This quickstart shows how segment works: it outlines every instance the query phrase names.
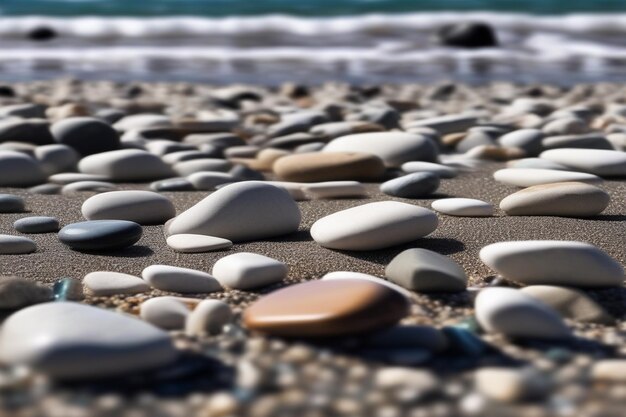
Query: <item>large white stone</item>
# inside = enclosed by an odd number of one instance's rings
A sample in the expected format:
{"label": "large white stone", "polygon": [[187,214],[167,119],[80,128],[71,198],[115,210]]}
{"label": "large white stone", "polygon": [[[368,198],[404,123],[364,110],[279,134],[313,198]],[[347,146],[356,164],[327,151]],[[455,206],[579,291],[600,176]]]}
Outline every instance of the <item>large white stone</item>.
{"label": "large white stone", "polygon": [[603,177],[621,177],[626,176],[626,152],[611,150],[565,148],[561,149],[555,149],[542,152],[539,157],[548,160]]}
{"label": "large white stone", "polygon": [[288,271],[288,266],[284,263],[274,259],[258,254],[245,252],[241,252],[224,257],[218,260],[213,266],[212,273],[219,282],[225,287],[243,290],[255,289],[279,282],[286,278]]}
{"label": "large white stone", "polygon": [[178,234],[167,237],[167,245],[175,251],[183,253],[195,253],[208,252],[227,249],[233,246],[233,244],[230,240],[211,236],[194,234]]}
{"label": "large white stone", "polygon": [[597,184],[602,183],[603,179],[595,175],[583,172],[577,172],[547,169],[527,168],[506,168],[494,172],[493,176],[496,181],[506,184],[521,187],[527,187],[546,184],[562,182],[569,182],[573,181],[586,183]]}
{"label": "large white stone", "polygon": [[518,290],[510,288],[488,288],[479,292],[475,302],[475,315],[480,325],[488,332],[501,333],[509,337],[516,338],[541,339],[555,340],[568,338],[572,334],[563,322],[558,312],[537,299]]}
{"label": "large white stone", "polygon": [[107,296],[121,294],[135,294],[150,291],[150,287],[145,281],[138,277],[123,273],[104,271],[96,271],[88,274],[83,278],[83,283],[94,296]]}
{"label": "large white stone", "polygon": [[123,182],[132,182],[151,181],[175,176],[167,164],[161,160],[158,156],[142,150],[136,149],[123,149],[91,155],[84,158],[79,162],[78,167],[81,173],[100,175],[112,181]]}
{"label": "large white stone", "polygon": [[166,231],[168,235],[181,234],[199,234],[220,237],[236,242],[270,238],[296,232],[299,226],[301,217],[298,206],[286,191],[278,187],[255,181],[248,181],[228,185],[221,188],[175,218],[169,225]]}
{"label": "large white stone", "polygon": [[431,203],[431,207],[435,210],[441,213],[454,216],[475,217],[492,216],[494,211],[493,206],[489,203],[480,200],[467,198],[447,198],[437,200]]}
{"label": "large white stone", "polygon": [[438,153],[435,143],[428,137],[424,135],[401,132],[374,132],[372,133],[353,134],[337,138],[333,140],[323,148],[323,152],[360,152],[373,154],[381,158],[387,167],[399,167],[404,163],[410,161],[422,161],[433,162],[436,160]]}
{"label": "large white stone", "polygon": [[223,290],[220,284],[212,275],[205,272],[192,269],[178,267],[166,265],[152,265],[142,270],[142,278],[153,287],[160,290],[182,293],[209,293]]}
{"label": "large white stone", "polygon": [[343,250],[375,250],[410,242],[427,235],[436,229],[438,222],[437,216],[430,210],[406,203],[391,201],[384,201],[365,204],[337,212],[316,221],[311,228],[311,235],[316,242],[327,248]]}
{"label": "large white stone", "polygon": [[157,328],[133,317],[91,306],[70,302],[54,302],[32,306],[19,311],[8,318],[3,324],[0,334],[0,361],[12,365],[24,365],[57,379],[73,379],[115,376],[149,369],[169,364],[176,359],[177,353],[168,334]]}
{"label": "large white stone", "polygon": [[549,240],[537,241],[512,241],[495,243],[482,248],[479,256],[484,263],[499,273],[505,278],[529,285],[560,285],[580,287],[602,287],[621,286],[624,279],[624,272],[620,264],[600,249],[590,244],[582,242]]}
{"label": "large white stone", "polygon": [[83,216],[88,220],[104,220],[108,219],[133,221],[143,225],[158,224],[162,224],[176,215],[175,207],[171,201],[166,197],[155,192],[139,190],[126,190],[122,191],[115,191],[99,194],[91,197],[84,202],[81,209]]}

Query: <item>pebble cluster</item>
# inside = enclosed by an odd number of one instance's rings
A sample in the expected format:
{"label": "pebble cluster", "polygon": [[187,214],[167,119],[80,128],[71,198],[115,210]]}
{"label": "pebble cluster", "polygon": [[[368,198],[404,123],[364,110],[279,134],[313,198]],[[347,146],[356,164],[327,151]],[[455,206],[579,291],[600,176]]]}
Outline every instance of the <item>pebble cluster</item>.
{"label": "pebble cluster", "polygon": [[[0,254],[27,262],[40,249],[38,237],[52,235],[78,258],[123,257],[136,250],[145,232],[158,228],[161,240],[157,249],[198,264],[193,268],[156,262],[140,270],[92,270],[77,279],[56,276],[54,286],[20,277],[5,269],[0,280],[0,309],[8,311],[0,331],[0,390],[7,393],[0,406],[13,411],[44,404],[67,410],[87,391],[85,415],[113,415],[136,407],[139,414],[219,416],[324,415],[498,415],[515,403],[518,410],[572,416],[583,406],[592,415],[620,415],[610,408],[625,391],[626,359],[624,328],[624,180],[626,173],[626,91],[601,85],[592,88],[520,87],[501,83],[474,89],[460,85],[354,87],[333,84],[313,88],[288,84],[276,89],[245,86],[160,85],[132,86],[141,93],[125,95],[128,86],[62,81],[14,85],[0,102],[0,217],[20,215],[0,239]],[[619,213],[605,225],[622,235],[620,260],[589,242],[560,239],[515,239],[484,244],[479,229],[474,240],[482,248],[476,260],[494,274],[477,278],[474,268],[423,246],[444,222],[496,217],[520,216],[522,222],[537,216],[603,221],[603,212],[616,200]],[[322,254],[338,253],[366,261],[369,253],[390,252],[379,274],[333,268],[313,277],[297,275],[300,266],[271,249],[278,246],[288,251],[294,239],[308,241]],[[65,223],[40,208],[29,214],[34,196],[82,203],[72,208],[84,221]],[[491,176],[453,196],[440,192],[446,183],[484,172]],[[502,201],[483,201],[477,189],[498,184],[512,190]],[[315,208],[341,199],[350,206],[312,219]],[[250,242],[267,245],[270,254],[244,250]],[[195,202],[181,209],[177,195],[194,194]],[[316,263],[303,252],[297,263]],[[216,260],[206,269],[206,256]]]}

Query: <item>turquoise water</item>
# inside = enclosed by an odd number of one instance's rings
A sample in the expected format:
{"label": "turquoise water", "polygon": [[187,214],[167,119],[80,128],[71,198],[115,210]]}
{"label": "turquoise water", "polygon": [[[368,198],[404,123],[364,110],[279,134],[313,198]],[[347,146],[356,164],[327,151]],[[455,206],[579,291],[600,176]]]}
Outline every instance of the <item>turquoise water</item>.
{"label": "turquoise water", "polygon": [[275,13],[308,16],[351,15],[369,13],[401,13],[425,11],[484,11],[517,12],[543,14],[594,13],[626,11],[626,0],[426,0],[232,0],[0,0],[0,14],[7,16],[26,15],[72,16],[81,15],[106,15],[151,16],[186,15],[213,17],[271,14]]}

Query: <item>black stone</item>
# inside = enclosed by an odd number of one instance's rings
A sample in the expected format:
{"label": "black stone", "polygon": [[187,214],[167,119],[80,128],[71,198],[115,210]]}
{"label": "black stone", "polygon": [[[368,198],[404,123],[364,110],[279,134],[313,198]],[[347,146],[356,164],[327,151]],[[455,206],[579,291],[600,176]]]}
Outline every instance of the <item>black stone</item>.
{"label": "black stone", "polygon": [[42,26],[34,28],[28,32],[27,36],[30,40],[37,41],[47,41],[55,38],[57,35],[56,31],[49,27]]}
{"label": "black stone", "polygon": [[151,189],[158,192],[165,192],[188,191],[194,191],[195,189],[192,183],[185,178],[171,178],[169,179],[161,180],[153,182],[150,186],[150,190]]}
{"label": "black stone", "polygon": [[5,97],[14,97],[16,96],[15,91],[12,87],[4,85],[0,85],[0,96]]}
{"label": "black stone", "polygon": [[43,120],[12,120],[8,120],[0,121],[0,143],[5,142],[22,142],[40,145],[50,144],[54,142],[54,140],[50,132],[50,127],[48,122]]}
{"label": "black stone", "polygon": [[76,117],[62,120],[52,125],[51,131],[55,141],[69,146],[73,148],[83,156],[119,149],[120,145],[120,141],[118,133],[108,124],[98,119],[89,117]]}
{"label": "black stone", "polygon": [[439,41],[442,45],[465,48],[470,48],[493,47],[498,46],[498,42],[494,30],[487,24],[479,22],[464,22],[462,23],[452,24],[444,26],[439,30],[438,35]]}
{"label": "black stone", "polygon": [[73,249],[81,251],[103,251],[121,249],[135,244],[142,237],[142,227],[138,224],[130,221],[118,220],[95,220],[70,224],[64,227],[58,234],[59,240]]}

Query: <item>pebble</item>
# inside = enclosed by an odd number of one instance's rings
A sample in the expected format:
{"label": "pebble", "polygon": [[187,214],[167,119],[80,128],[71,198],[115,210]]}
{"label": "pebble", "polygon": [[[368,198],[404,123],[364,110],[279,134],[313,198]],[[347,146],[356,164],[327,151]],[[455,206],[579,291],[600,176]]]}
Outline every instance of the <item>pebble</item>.
{"label": "pebble", "polygon": [[28,188],[28,192],[32,194],[48,195],[52,195],[59,194],[62,188],[62,186],[58,184],[47,183]]}
{"label": "pebble", "polygon": [[79,181],[64,185],[61,189],[61,194],[65,195],[69,195],[77,193],[85,192],[96,193],[108,192],[116,190],[118,188],[113,183],[101,181]]}
{"label": "pebble", "polygon": [[38,160],[43,171],[48,175],[52,175],[58,173],[75,171],[79,160],[80,156],[74,149],[66,145],[60,144],[54,144],[50,145],[37,146],[34,151],[34,157]]}
{"label": "pebble", "polygon": [[348,250],[377,250],[413,241],[427,235],[436,229],[438,222],[437,217],[432,211],[406,203],[390,201],[385,201],[365,204],[337,212],[316,221],[312,226],[310,232],[314,240],[320,245],[331,249]]}
{"label": "pebble", "polygon": [[360,279],[369,281],[384,285],[392,289],[397,291],[402,294],[409,299],[413,298],[412,297],[412,293],[401,286],[397,285],[390,281],[371,275],[363,273],[346,271],[333,271],[335,272],[330,272],[324,275],[321,279],[322,280],[349,279]]}
{"label": "pebble", "polygon": [[541,158],[570,167],[574,169],[597,175],[603,177],[622,177],[626,176],[626,153],[622,151],[566,148],[564,149],[557,149],[545,151],[540,154]]}
{"label": "pebble", "polygon": [[225,159],[213,158],[203,158],[201,159],[196,159],[178,162],[173,165],[172,168],[175,174],[180,176],[187,177],[194,173],[206,171],[227,172],[232,168],[232,163]]}
{"label": "pebble", "polygon": [[78,165],[80,173],[102,176],[110,181],[121,182],[141,182],[158,180],[174,176],[172,170],[158,156],[142,150],[136,149],[124,149],[105,152],[88,156],[82,159]]}
{"label": "pebble", "polygon": [[55,141],[62,144],[69,146],[83,156],[105,152],[117,149],[120,145],[120,140],[116,131],[107,123],[99,119],[90,117],[71,117],[59,121],[53,124],[50,129]]}
{"label": "pebble", "polygon": [[371,133],[354,134],[336,138],[326,145],[323,150],[324,153],[333,152],[360,152],[373,154],[381,158],[387,167],[400,167],[403,163],[411,161],[418,161],[435,162],[437,158],[438,152],[435,142],[430,138],[424,135],[401,132],[375,132]]}
{"label": "pebble", "polygon": [[98,297],[115,295],[120,294],[136,294],[150,291],[150,287],[145,281],[138,277],[124,273],[105,271],[96,271],[88,274],[83,278],[83,285],[89,290],[91,294]]}
{"label": "pebble", "polygon": [[236,182],[240,180],[229,173],[217,172],[197,172],[188,176],[187,179],[193,186],[195,190],[204,191],[212,191],[219,185]]}
{"label": "pebble", "polygon": [[359,198],[367,196],[367,191],[364,185],[357,181],[327,181],[329,182],[306,183],[301,184],[301,189],[313,198],[320,199],[347,198]]}
{"label": "pebble", "polygon": [[274,173],[282,180],[296,182],[316,182],[350,180],[378,180],[386,170],[382,160],[377,156],[365,153],[353,152],[312,152],[285,156],[276,161],[273,166]]}
{"label": "pebble", "polygon": [[613,324],[616,320],[608,314],[601,306],[583,292],[572,288],[546,285],[531,285],[521,289],[521,291],[534,297],[540,300],[553,308],[566,318],[585,323]]}
{"label": "pebble", "polygon": [[591,133],[589,134],[553,136],[547,137],[542,140],[542,147],[546,150],[565,148],[576,148],[604,150],[614,150],[611,144],[603,134]]}
{"label": "pebble", "polygon": [[440,381],[432,372],[422,369],[411,369],[403,367],[382,367],[375,372],[374,379],[374,384],[381,389],[395,389],[405,387],[417,391],[425,393],[431,393],[437,391],[440,387]]}
{"label": "pebble", "polygon": [[405,297],[383,285],[363,280],[333,280],[311,281],[290,286],[273,292],[261,298],[245,310],[243,316],[244,324],[248,329],[276,336],[297,337],[320,337],[345,336],[372,332],[393,326],[409,313],[409,305]]}
{"label": "pebble", "polygon": [[205,272],[192,269],[166,265],[150,265],[142,271],[142,277],[150,286],[163,291],[182,293],[209,293],[223,290],[220,283],[215,277]]}
{"label": "pebble", "polygon": [[44,145],[52,143],[53,139],[49,129],[49,121],[41,119],[31,119],[29,120],[13,118],[2,120],[0,117],[0,142],[4,143],[12,141],[15,142],[28,143],[38,145]]}
{"label": "pebble", "polygon": [[470,115],[447,115],[443,116],[439,116],[410,122],[404,127],[413,129],[416,128],[426,127],[434,129],[441,135],[444,135],[452,133],[463,132],[474,126],[477,122],[477,117]]}
{"label": "pebble", "polygon": [[10,194],[0,194],[0,213],[17,213],[25,211],[25,203],[23,198],[19,196]]}
{"label": "pebble", "polygon": [[512,168],[521,168],[542,169],[557,170],[570,171],[573,169],[567,166],[550,161],[546,159],[536,157],[534,158],[525,158],[513,160],[507,163],[507,167]]}
{"label": "pebble", "polygon": [[456,262],[445,256],[429,250],[416,248],[405,250],[392,259],[385,269],[385,276],[393,282],[405,288],[419,292],[457,292],[465,290],[467,283],[467,277],[464,271]]}
{"label": "pebble", "polygon": [[40,216],[33,216],[19,219],[15,221],[13,225],[16,230],[21,233],[27,233],[31,234],[40,233],[51,233],[59,231],[59,222],[56,218],[52,217]]}
{"label": "pebble", "polygon": [[527,168],[507,168],[496,171],[493,175],[495,180],[505,184],[521,187],[527,187],[552,183],[569,182],[579,182],[593,184],[598,184],[603,182],[602,178],[595,175],[582,172],[577,172],[547,169]]}
{"label": "pebble", "polygon": [[2,276],[0,279],[0,310],[9,310],[20,309],[35,304],[46,302],[52,300],[52,291],[47,287],[42,286],[32,281],[21,278],[9,276]]}
{"label": "pebble", "polygon": [[447,198],[434,201],[431,203],[431,207],[438,212],[452,216],[469,217],[488,217],[494,215],[494,207],[489,203],[480,200],[467,198]]}
{"label": "pebble", "polygon": [[85,182],[89,181],[100,182],[104,182],[108,180],[107,176],[102,175],[88,174],[72,172],[65,172],[52,175],[47,179],[51,182],[57,184],[65,185],[77,182]]}
{"label": "pebble", "polygon": [[167,330],[178,330],[184,328],[186,319],[190,312],[186,304],[180,301],[176,297],[164,296],[149,299],[140,304],[139,315],[142,319],[155,326]]}
{"label": "pebble", "polygon": [[203,300],[197,305],[191,313],[187,316],[185,324],[185,333],[190,336],[217,335],[222,333],[224,326],[230,323],[233,319],[233,314],[230,307],[227,303],[217,300]]}
{"label": "pebble", "polygon": [[0,359],[5,363],[15,366],[27,366],[54,379],[71,380],[116,376],[164,366],[174,361],[178,355],[168,334],[147,323],[129,316],[87,305],[70,302],[55,302],[36,305],[21,310],[11,316],[4,322],[0,335]]}
{"label": "pebble", "polygon": [[166,197],[155,192],[139,190],[125,190],[108,192],[96,195],[89,198],[82,204],[81,211],[86,220],[128,220],[143,225],[148,225],[163,224],[168,220],[176,216],[176,211],[172,202]]}
{"label": "pebble", "polygon": [[172,235],[167,238],[167,245],[177,252],[184,253],[196,253],[209,252],[228,249],[234,245],[230,240],[211,236],[194,234],[178,234],[176,235]]}
{"label": "pebble", "polygon": [[31,253],[36,251],[37,249],[36,243],[32,240],[28,238],[19,236],[8,235],[0,234],[0,255],[22,254],[26,254]]}
{"label": "pebble", "polygon": [[435,192],[439,186],[440,181],[438,176],[434,174],[426,172],[418,172],[416,173],[408,174],[385,182],[380,185],[380,191],[388,195],[403,198],[416,198],[425,197]]}
{"label": "pebble", "polygon": [[559,285],[579,287],[610,287],[621,286],[624,279],[624,271],[619,263],[597,247],[587,243],[572,241],[542,240],[532,241],[511,241],[495,243],[484,247],[480,252],[480,258],[484,263],[507,279],[529,285]]}
{"label": "pebble", "polygon": [[534,156],[539,154],[542,149],[542,140],[544,136],[542,130],[529,128],[527,129],[521,129],[505,134],[497,139],[497,141],[501,146],[511,148],[519,148],[524,150],[526,154]]}
{"label": "pebble", "polygon": [[142,237],[142,229],[140,225],[134,222],[119,220],[94,220],[92,221],[80,222],[70,224],[61,229],[58,235],[60,241],[71,248],[80,251],[104,251],[122,249],[130,246],[136,243]]}
{"label": "pebble", "polygon": [[599,382],[622,383],[620,384],[626,383],[626,359],[620,358],[614,359],[606,359],[600,360],[593,364],[590,372],[591,380]]}
{"label": "pebble", "polygon": [[290,195],[284,189],[256,181],[247,181],[224,186],[175,218],[168,226],[167,235],[184,234],[200,234],[218,237],[237,242],[270,238],[292,233],[297,231],[301,220],[300,210]]}
{"label": "pebble", "polygon": [[598,215],[607,207],[610,201],[610,195],[600,188],[589,184],[577,182],[564,182],[532,186],[505,197],[500,203],[500,208],[509,215],[530,216],[554,216],[577,217],[586,217]]}
{"label": "pebble", "polygon": [[154,191],[161,192],[169,192],[190,191],[194,191],[195,189],[194,185],[186,178],[171,178],[152,182],[150,185],[150,189]]}
{"label": "pebble", "polygon": [[492,400],[504,403],[516,403],[524,401],[540,400],[549,395],[552,387],[550,379],[545,375],[531,368],[524,368],[520,369],[499,367],[485,367],[477,370],[474,375],[474,379],[477,390],[486,397]]}
{"label": "pebble", "polygon": [[14,151],[0,151],[0,187],[28,187],[40,184],[45,182],[46,176],[39,164],[34,158],[22,153]]}
{"label": "pebble", "polygon": [[402,164],[401,168],[404,172],[409,173],[427,172],[428,173],[434,174],[441,178],[452,178],[458,175],[458,170],[452,167],[446,165],[429,162],[417,161],[410,161]]}
{"label": "pebble", "polygon": [[55,301],[80,301],[84,299],[84,294],[82,282],[78,280],[71,278],[62,278],[56,281],[53,285],[53,296]]}
{"label": "pebble", "polygon": [[501,333],[510,338],[557,340],[566,339],[571,336],[570,331],[563,322],[559,314],[553,309],[537,299],[518,290],[510,288],[488,288],[480,291],[475,301],[475,310],[476,318],[483,329],[492,333]]}
{"label": "pebble", "polygon": [[286,264],[275,259],[258,254],[246,252],[240,252],[219,259],[214,265],[212,269],[212,273],[222,286],[235,289],[244,290],[251,290],[263,287],[280,282],[286,278],[288,273],[289,268]]}

